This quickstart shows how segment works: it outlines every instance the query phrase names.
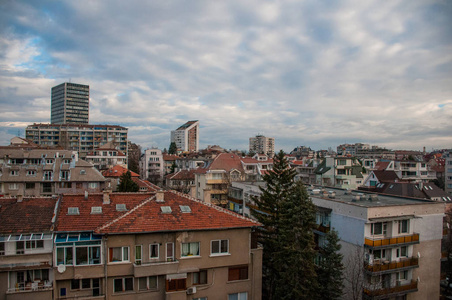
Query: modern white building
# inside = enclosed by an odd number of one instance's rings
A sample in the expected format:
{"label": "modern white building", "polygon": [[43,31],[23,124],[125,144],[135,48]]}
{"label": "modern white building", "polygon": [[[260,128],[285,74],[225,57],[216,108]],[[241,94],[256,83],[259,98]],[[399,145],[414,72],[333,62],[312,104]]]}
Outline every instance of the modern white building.
{"label": "modern white building", "polygon": [[164,166],[163,155],[161,150],[157,148],[152,148],[144,151],[141,157],[140,164],[140,175],[141,179],[145,180],[149,180],[153,182],[162,182],[164,174]]}
{"label": "modern white building", "polygon": [[175,142],[178,151],[183,152],[199,152],[199,123],[198,119],[193,121],[189,121],[184,124],[175,130],[171,132],[171,142]]}

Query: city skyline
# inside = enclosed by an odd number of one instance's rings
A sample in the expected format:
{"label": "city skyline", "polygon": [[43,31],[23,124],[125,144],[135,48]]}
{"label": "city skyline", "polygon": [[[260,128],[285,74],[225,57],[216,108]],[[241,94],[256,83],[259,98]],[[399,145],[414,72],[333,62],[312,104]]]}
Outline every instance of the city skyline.
{"label": "city skyline", "polygon": [[51,87],[69,81],[90,86],[90,123],[117,125],[129,127],[129,140],[146,148],[156,146],[162,149],[169,147],[171,130],[190,120],[200,120],[200,148],[216,144],[228,149],[248,150],[249,138],[259,134],[275,138],[275,149],[288,151],[303,144],[316,150],[334,148],[339,144],[360,142],[392,149],[432,150],[452,147],[452,51],[451,18],[452,4],[444,1],[430,2],[422,1],[372,2],[342,1],[330,3],[282,1],[277,3],[232,1],[225,3],[212,3],[199,1],[154,3],[135,1],[131,4],[121,2],[7,1],[0,4],[0,46],[3,50],[0,59],[0,144],[5,145],[20,130],[22,138],[26,126],[35,123],[49,123],[51,110]]}

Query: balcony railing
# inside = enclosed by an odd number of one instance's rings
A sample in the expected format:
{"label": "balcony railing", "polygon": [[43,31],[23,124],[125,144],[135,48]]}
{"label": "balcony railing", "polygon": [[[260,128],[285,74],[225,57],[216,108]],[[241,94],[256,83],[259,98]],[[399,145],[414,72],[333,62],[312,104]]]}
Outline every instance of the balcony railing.
{"label": "balcony railing", "polygon": [[325,233],[328,233],[330,230],[330,226],[326,226],[322,224],[319,224],[315,230]]}
{"label": "balcony railing", "polygon": [[415,267],[419,267],[419,259],[415,257],[411,257],[413,258],[403,259],[405,260],[387,262],[375,263],[371,265],[366,265],[366,270],[372,272],[382,272],[400,269],[402,268]]}
{"label": "balcony railing", "polygon": [[418,233],[414,233],[414,234],[406,236],[393,237],[389,238],[365,238],[365,245],[372,247],[380,247],[396,245],[410,243],[412,244],[419,243],[419,235]]}
{"label": "balcony railing", "polygon": [[15,293],[26,292],[37,291],[52,290],[53,286],[51,281],[46,281],[48,282],[43,282],[23,283],[17,283],[15,287],[8,288],[8,293]]}
{"label": "balcony railing", "polygon": [[381,299],[385,299],[391,297],[391,295],[404,294],[417,291],[418,283],[417,281],[413,280],[409,283],[404,285],[399,285],[392,287],[388,288],[374,289],[369,289],[365,288],[364,290],[365,298],[370,299],[376,300]]}

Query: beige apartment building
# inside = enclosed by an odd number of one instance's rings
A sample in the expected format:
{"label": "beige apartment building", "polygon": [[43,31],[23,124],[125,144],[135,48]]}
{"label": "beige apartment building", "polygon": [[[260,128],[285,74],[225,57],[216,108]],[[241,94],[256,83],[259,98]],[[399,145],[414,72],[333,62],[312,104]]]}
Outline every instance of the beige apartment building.
{"label": "beige apartment building", "polygon": [[173,191],[160,191],[153,193],[115,193],[91,194],[87,197],[80,195],[64,195],[59,205],[54,252],[54,293],[55,299],[192,299],[261,299],[262,261],[262,248],[258,247],[253,232],[258,223],[217,207],[203,203]]}
{"label": "beige apartment building", "polygon": [[27,150],[14,147],[4,147],[0,149],[0,195],[9,196],[49,196],[61,194],[61,193],[100,192],[104,186],[105,180],[101,173],[94,168],[94,166],[82,160],[79,160],[77,155],[72,151],[66,150],[44,149],[33,149]]}
{"label": "beige apartment building", "polygon": [[38,300],[53,299],[53,284],[54,280],[53,257],[53,238],[52,227],[57,199],[49,198],[24,198],[0,198],[0,300]]}

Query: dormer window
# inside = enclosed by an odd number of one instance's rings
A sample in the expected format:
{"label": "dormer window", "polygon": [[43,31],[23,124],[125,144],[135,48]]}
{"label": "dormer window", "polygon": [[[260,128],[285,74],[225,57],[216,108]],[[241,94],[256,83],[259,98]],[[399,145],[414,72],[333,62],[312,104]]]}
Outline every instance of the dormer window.
{"label": "dormer window", "polygon": [[46,159],[46,164],[52,164],[53,163],[53,159]]}
{"label": "dormer window", "polygon": [[102,207],[100,206],[94,206],[96,207],[91,207],[91,214],[101,214],[102,212]]}
{"label": "dormer window", "polygon": [[126,204],[116,204],[116,211],[127,211]]}
{"label": "dormer window", "polygon": [[17,170],[11,170],[10,173],[11,176],[18,176],[19,175],[19,171]]}
{"label": "dormer window", "polygon": [[182,213],[191,213],[191,209],[190,206],[184,205],[179,205],[180,209]]}
{"label": "dormer window", "polygon": [[27,176],[35,176],[36,175],[36,171],[34,170],[28,170],[27,172]]}
{"label": "dormer window", "polygon": [[160,208],[162,213],[163,213],[167,214],[172,212],[171,207],[169,206],[161,206]]}

